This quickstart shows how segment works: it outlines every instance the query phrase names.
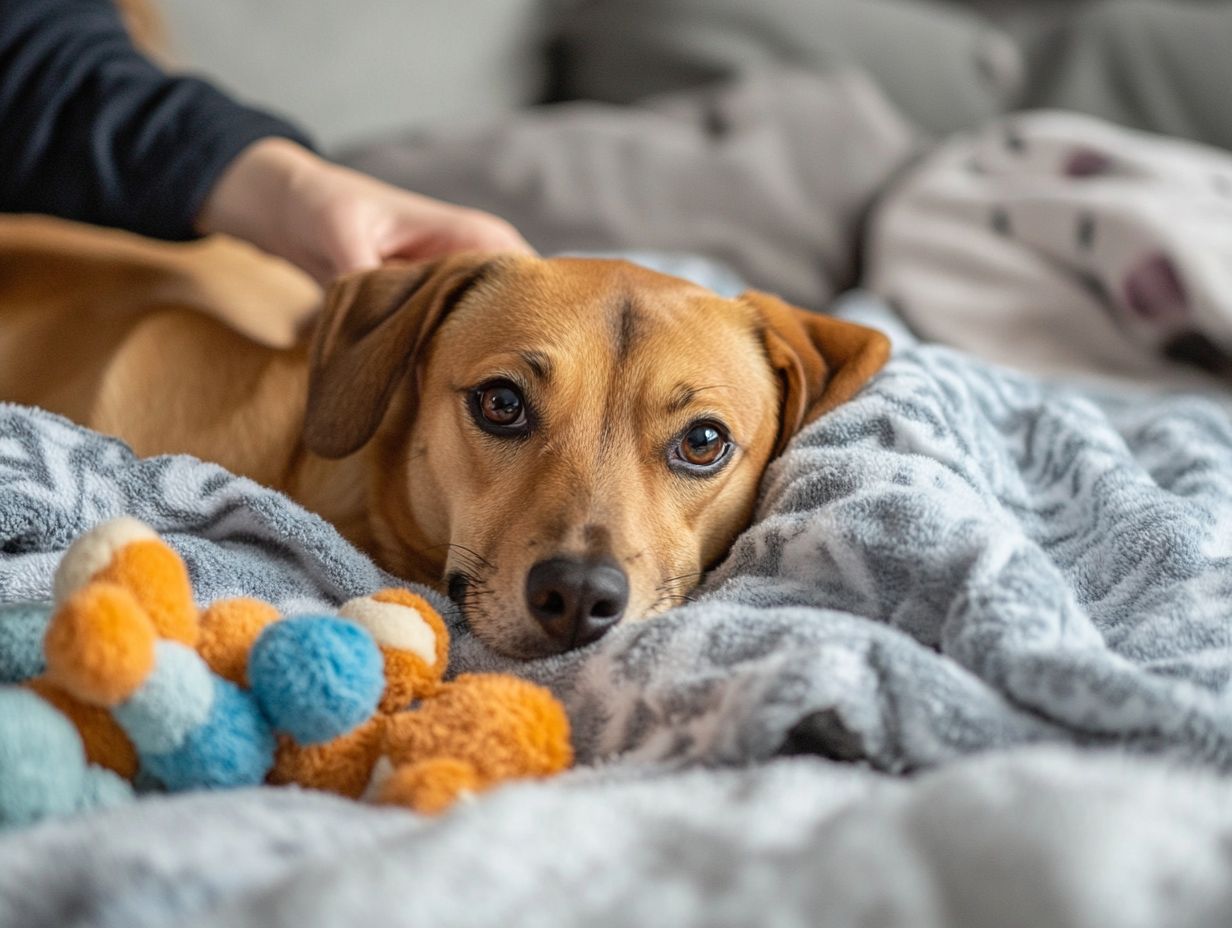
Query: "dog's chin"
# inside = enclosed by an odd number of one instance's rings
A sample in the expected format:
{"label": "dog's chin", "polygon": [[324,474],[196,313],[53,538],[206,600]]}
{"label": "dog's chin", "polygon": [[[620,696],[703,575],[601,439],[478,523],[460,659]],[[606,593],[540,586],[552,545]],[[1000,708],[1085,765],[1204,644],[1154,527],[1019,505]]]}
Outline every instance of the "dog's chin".
{"label": "dog's chin", "polygon": [[544,636],[525,635],[509,637],[502,635],[489,638],[477,632],[477,636],[491,649],[507,657],[527,661],[551,657],[569,652],[570,648]]}
{"label": "dog's chin", "polygon": [[[462,615],[471,631],[488,648],[506,657],[521,660],[534,660],[562,654],[570,650],[567,646],[551,638],[532,625],[529,618],[501,622],[493,621],[490,616],[463,608]],[[520,625],[523,620],[527,625]]]}

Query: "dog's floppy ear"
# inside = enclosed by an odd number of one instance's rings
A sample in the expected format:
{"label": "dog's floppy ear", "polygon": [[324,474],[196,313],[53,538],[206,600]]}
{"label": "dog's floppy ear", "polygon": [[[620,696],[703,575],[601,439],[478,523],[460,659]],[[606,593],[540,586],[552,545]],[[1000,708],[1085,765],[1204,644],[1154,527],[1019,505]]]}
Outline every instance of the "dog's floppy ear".
{"label": "dog's floppy ear", "polygon": [[397,387],[427,344],[434,330],[468,290],[487,274],[495,261],[489,256],[464,254],[412,264],[391,264],[372,271],[354,273],[338,279],[327,292],[323,315],[311,349],[308,402],[302,439],[309,450],[327,458],[343,457],[361,448],[375,434]]}
{"label": "dog's floppy ear", "polygon": [[764,326],[763,335],[767,355],[782,384],[780,431],[773,454],[777,456],[800,429],[852,397],[885,363],[889,356],[890,342],[884,334],[872,328],[796,308],[769,294],[751,291],[742,295],[741,299],[757,308]]}

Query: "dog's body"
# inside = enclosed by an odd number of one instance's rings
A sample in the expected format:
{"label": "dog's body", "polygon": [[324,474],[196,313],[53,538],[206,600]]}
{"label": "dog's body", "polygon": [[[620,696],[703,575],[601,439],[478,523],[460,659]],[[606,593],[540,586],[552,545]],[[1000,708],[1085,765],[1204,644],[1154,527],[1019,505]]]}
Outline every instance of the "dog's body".
{"label": "dog's body", "polygon": [[761,294],[727,301],[691,284],[617,261],[467,256],[347,277],[332,289],[321,320],[310,322],[313,288],[291,271],[233,245],[159,246],[61,223],[8,219],[0,229],[0,399],[39,405],[127,441],[139,455],[188,452],[282,490],[335,525],[388,569],[408,579],[449,586],[477,633],[502,651],[528,657],[587,642],[625,616],[644,617],[679,601],[749,520],[762,469],[800,425],[850,396],[885,361],[885,339],[873,331],[805,314]]}

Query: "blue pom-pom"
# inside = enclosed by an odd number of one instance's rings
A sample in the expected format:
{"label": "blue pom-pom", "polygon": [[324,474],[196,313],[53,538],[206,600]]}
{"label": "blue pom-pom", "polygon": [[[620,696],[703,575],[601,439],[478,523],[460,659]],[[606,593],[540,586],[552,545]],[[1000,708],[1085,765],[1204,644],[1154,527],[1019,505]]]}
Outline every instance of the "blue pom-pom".
{"label": "blue pom-pom", "polygon": [[255,700],[250,694],[224,679],[215,677],[213,681],[215,691],[209,716],[204,724],[190,732],[176,749],[166,753],[141,755],[142,768],[172,792],[200,788],[220,788],[259,785],[273,766],[276,743],[274,735]]}
{"label": "blue pom-pom", "polygon": [[83,791],[79,801],[79,810],[105,809],[121,805],[133,800],[134,790],[131,784],[107,768],[91,765],[87,770],[83,785]]}
{"label": "blue pom-pom", "polygon": [[45,669],[43,641],[53,610],[52,603],[27,603],[8,604],[0,608],[0,683],[19,683],[42,674]]}
{"label": "blue pom-pom", "polygon": [[156,644],[156,668],[136,692],[113,712],[114,717],[124,730],[139,752],[159,754],[170,752],[181,745],[190,732],[204,724],[209,717],[215,694],[212,673],[199,655],[191,649],[177,642],[161,641]]}
{"label": "blue pom-pom", "polygon": [[74,726],[58,711],[31,691],[17,687],[4,687],[0,692],[0,825],[29,824],[49,816],[68,814],[77,807],[83,792],[86,773],[86,764],[82,742]]}
{"label": "blue pom-pom", "polygon": [[332,616],[301,616],[274,623],[264,630],[250,652],[248,670],[251,689],[276,729],[287,732],[300,744],[323,743],[346,733],[373,715],[385,686],[383,654],[369,633],[356,623]]}

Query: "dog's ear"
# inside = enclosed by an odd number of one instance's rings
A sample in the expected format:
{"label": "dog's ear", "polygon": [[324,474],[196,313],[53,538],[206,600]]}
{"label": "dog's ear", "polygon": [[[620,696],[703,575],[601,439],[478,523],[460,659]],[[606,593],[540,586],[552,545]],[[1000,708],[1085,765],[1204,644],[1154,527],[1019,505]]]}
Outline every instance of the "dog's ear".
{"label": "dog's ear", "polygon": [[496,264],[490,256],[464,254],[412,264],[391,264],[372,271],[354,273],[336,280],[327,293],[322,317],[311,350],[308,398],[303,437],[307,449],[326,458],[339,458],[358,450],[373,436],[385,414],[395,390],[425,348],[433,332],[459,300]]}
{"label": "dog's ear", "polygon": [[780,428],[773,455],[777,456],[800,429],[852,397],[885,363],[889,356],[890,342],[884,334],[872,328],[796,308],[769,294],[749,291],[740,298],[755,307],[762,318],[765,351],[782,384]]}

